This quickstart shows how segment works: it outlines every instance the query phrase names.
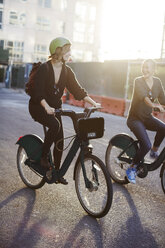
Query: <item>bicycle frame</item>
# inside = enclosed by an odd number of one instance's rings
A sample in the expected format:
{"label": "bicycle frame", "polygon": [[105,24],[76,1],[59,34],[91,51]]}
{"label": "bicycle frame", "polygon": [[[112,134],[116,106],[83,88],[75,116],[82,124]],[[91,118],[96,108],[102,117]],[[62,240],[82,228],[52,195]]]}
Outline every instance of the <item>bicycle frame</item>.
{"label": "bicycle frame", "polygon": [[[65,158],[64,162],[62,163],[61,168],[57,171],[55,173],[54,177],[55,181],[59,179],[65,175],[71,164],[79,148],[81,148],[78,158],[80,158],[80,160],[81,162],[83,157],[84,151],[81,146],[81,142],[77,136],[76,137],[66,157]],[[86,147],[88,144],[87,142]],[[86,175],[86,173],[83,174]]]}
{"label": "bicycle frame", "polygon": [[[142,161],[141,166],[146,166],[148,171],[153,171],[159,168],[165,159],[165,147],[164,147],[157,159],[151,163],[148,163],[144,161]],[[136,140],[131,143],[119,154],[118,159],[121,161],[131,164],[133,159],[128,156],[129,157],[122,156],[130,147],[134,145],[134,143],[138,143],[140,141]]]}
{"label": "bicycle frame", "polygon": [[[87,188],[90,188],[90,182],[87,177],[85,168],[84,163],[84,158],[86,153],[91,151],[92,150],[88,139],[81,138],[79,132],[78,134],[77,126],[77,122],[79,118],[89,117],[92,112],[94,109],[89,110],[89,112],[83,113],[76,113],[72,111],[65,111],[61,112],[63,116],[67,116],[71,118],[72,119],[75,131],[75,138],[73,143],[62,164],[60,169],[56,170],[54,165],[52,162],[51,150],[49,156],[49,160],[52,166],[52,170],[53,176],[51,180],[47,180],[45,176],[45,181],[50,184],[51,184],[57,181],[62,177],[65,175],[71,164],[74,158],[77,153],[79,148],[80,148],[80,152],[77,159],[75,167],[76,168],[77,163],[80,161],[82,168],[85,184]],[[20,137],[16,144],[22,145],[26,151],[28,156],[28,158],[25,162],[25,164],[35,171],[38,175],[43,176],[45,175],[45,169],[41,168],[40,163],[41,149],[43,142],[38,136],[34,135],[27,135]],[[31,143],[32,140],[39,142],[39,148],[35,149],[35,151],[31,151],[31,149],[33,145],[29,144],[29,139]],[[31,158],[32,155],[35,156],[38,154],[38,150],[40,152],[40,156],[37,157],[38,160]],[[97,172],[95,172],[94,171],[96,180],[97,180]],[[44,132],[46,135],[46,127],[44,127]],[[59,109],[57,113],[61,113]],[[74,173],[75,175],[75,171],[74,169]]]}

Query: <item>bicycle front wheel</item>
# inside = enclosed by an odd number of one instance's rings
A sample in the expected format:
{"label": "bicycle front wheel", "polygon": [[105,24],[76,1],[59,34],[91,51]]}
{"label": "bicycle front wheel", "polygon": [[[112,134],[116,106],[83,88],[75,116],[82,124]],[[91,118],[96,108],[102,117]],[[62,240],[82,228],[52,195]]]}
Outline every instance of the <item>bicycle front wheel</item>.
{"label": "bicycle front wheel", "polygon": [[163,169],[161,175],[161,185],[164,193],[165,195],[165,165],[164,163]]}
{"label": "bicycle front wheel", "polygon": [[25,161],[28,159],[25,149],[21,146],[18,147],[17,156],[17,166],[19,174],[22,180],[25,184],[27,186],[30,188],[35,189],[41,188],[45,183],[44,177],[39,174],[29,166],[25,164]]}
{"label": "bicycle front wheel", "polygon": [[97,218],[100,218],[106,215],[111,207],[113,195],[112,185],[110,176],[103,162],[97,157],[91,154],[92,155],[87,155],[84,159],[84,168],[86,173],[86,177],[88,181],[88,187],[86,187],[85,182],[84,176],[82,168],[81,162],[79,161],[76,167],[75,176],[75,186],[77,195],[80,202],[85,211],[90,215]]}
{"label": "bicycle front wheel", "polygon": [[[125,184],[129,183],[129,182],[126,177],[126,171],[130,165],[126,162],[120,161],[120,159],[118,159],[119,154],[124,150],[120,148],[112,145],[111,142],[110,142],[107,148],[106,153],[105,159],[106,163],[106,167],[107,167],[112,179],[116,182],[120,184]],[[123,154],[122,156],[126,156],[127,158],[127,154]]]}

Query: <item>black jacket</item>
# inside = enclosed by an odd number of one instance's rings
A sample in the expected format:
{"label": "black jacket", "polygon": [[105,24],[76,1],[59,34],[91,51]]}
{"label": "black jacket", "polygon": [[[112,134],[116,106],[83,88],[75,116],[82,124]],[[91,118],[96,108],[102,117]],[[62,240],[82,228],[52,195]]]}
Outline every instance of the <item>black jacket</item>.
{"label": "black jacket", "polygon": [[82,100],[87,94],[86,90],[82,88],[78,82],[74,73],[70,67],[64,64],[63,65],[60,77],[58,84],[55,84],[54,72],[53,69],[52,65],[50,61],[47,62],[42,64],[37,72],[35,80],[33,95],[30,100],[31,105],[35,105],[35,107],[37,107],[36,105],[40,105],[41,100],[44,99],[46,100],[50,107],[59,108],[61,107],[62,101],[61,99],[65,88],[73,95],[76,100]]}

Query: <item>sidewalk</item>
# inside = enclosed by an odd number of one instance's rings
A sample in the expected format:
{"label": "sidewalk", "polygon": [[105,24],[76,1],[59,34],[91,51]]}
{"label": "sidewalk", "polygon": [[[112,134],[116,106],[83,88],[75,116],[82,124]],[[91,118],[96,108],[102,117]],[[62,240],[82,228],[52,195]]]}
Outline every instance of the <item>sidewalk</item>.
{"label": "sidewalk", "polygon": [[19,93],[26,94],[24,89],[20,88],[6,88],[6,87],[5,83],[0,83],[0,90],[4,89],[3,90],[3,91],[10,92],[15,92]]}
{"label": "sidewalk", "polygon": [[0,88],[5,88],[5,83],[0,82],[2,83],[0,83]]}

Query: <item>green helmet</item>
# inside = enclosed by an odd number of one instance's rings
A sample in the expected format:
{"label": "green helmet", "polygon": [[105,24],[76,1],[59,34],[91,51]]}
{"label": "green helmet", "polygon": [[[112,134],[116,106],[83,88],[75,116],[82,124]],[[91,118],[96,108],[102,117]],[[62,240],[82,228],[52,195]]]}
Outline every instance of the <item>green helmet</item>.
{"label": "green helmet", "polygon": [[57,38],[52,40],[49,46],[49,50],[51,55],[53,55],[55,52],[57,47],[63,47],[65,45],[71,45],[71,43],[68,39],[61,37],[57,37]]}

